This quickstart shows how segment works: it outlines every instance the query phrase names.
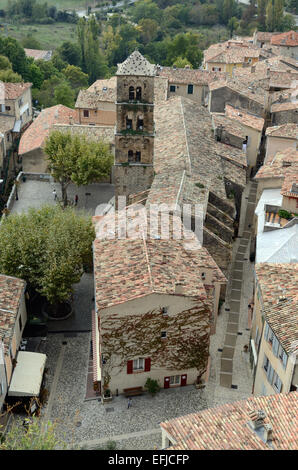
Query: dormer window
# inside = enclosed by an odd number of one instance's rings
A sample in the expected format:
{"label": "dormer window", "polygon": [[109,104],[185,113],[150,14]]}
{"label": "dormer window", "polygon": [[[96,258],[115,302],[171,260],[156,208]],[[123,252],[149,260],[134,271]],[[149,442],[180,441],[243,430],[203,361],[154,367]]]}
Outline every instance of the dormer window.
{"label": "dormer window", "polygon": [[134,100],[135,98],[135,91],[133,86],[130,86],[129,89],[129,100]]}

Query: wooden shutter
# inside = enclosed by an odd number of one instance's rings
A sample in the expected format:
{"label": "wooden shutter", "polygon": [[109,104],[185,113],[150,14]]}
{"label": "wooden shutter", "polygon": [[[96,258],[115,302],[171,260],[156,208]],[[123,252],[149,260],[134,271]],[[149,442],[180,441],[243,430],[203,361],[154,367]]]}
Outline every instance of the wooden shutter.
{"label": "wooden shutter", "polygon": [[181,374],[181,386],[186,386],[187,382],[187,374],[183,374],[182,376]]}
{"label": "wooden shutter", "polygon": [[146,372],[151,370],[151,358],[149,357],[150,358],[145,358],[145,366],[144,371]]}
{"label": "wooden shutter", "polygon": [[132,374],[133,372],[133,360],[129,360],[131,361],[127,361],[127,374]]}
{"label": "wooden shutter", "polygon": [[170,387],[170,377],[165,377],[164,380],[164,387],[165,389]]}

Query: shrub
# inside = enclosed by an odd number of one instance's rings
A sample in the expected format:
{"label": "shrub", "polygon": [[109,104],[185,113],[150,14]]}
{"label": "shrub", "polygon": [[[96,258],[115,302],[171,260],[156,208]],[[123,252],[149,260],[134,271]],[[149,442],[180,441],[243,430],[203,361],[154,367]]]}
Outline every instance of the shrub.
{"label": "shrub", "polygon": [[158,392],[160,391],[160,387],[157,381],[157,380],[152,379],[148,378],[145,384],[144,388],[153,396]]}
{"label": "shrub", "polygon": [[293,218],[292,217],[292,214],[289,212],[285,210],[281,209],[282,210],[279,210],[278,214],[280,218],[289,219]]}

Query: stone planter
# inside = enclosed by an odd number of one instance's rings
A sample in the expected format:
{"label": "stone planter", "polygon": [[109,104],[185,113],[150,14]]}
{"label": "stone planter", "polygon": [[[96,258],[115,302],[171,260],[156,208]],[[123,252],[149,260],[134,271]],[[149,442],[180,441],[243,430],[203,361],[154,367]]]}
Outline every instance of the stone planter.
{"label": "stone planter", "polygon": [[63,306],[65,305],[65,314],[58,315],[53,316],[48,310],[49,309],[49,305],[48,303],[44,303],[42,307],[42,313],[45,318],[45,319],[49,320],[54,321],[64,320],[70,317],[73,313],[73,309],[72,305],[70,301],[68,301],[64,303]]}
{"label": "stone planter", "polygon": [[110,396],[107,397],[103,396],[102,397],[102,403],[105,404],[111,402],[113,399],[113,397],[111,393]]}

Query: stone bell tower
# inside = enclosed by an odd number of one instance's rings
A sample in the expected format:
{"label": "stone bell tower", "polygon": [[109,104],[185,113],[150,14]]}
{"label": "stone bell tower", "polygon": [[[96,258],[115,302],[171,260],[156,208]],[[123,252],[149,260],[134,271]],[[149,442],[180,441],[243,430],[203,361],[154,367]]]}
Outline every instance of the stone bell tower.
{"label": "stone bell tower", "polygon": [[127,196],[150,188],[154,177],[153,163],[154,147],[154,79],[156,71],[156,67],[145,59],[139,52],[135,50],[122,64],[118,64],[117,77],[117,98],[116,105],[117,117],[115,133],[115,161],[113,169],[116,203],[118,196]]}

